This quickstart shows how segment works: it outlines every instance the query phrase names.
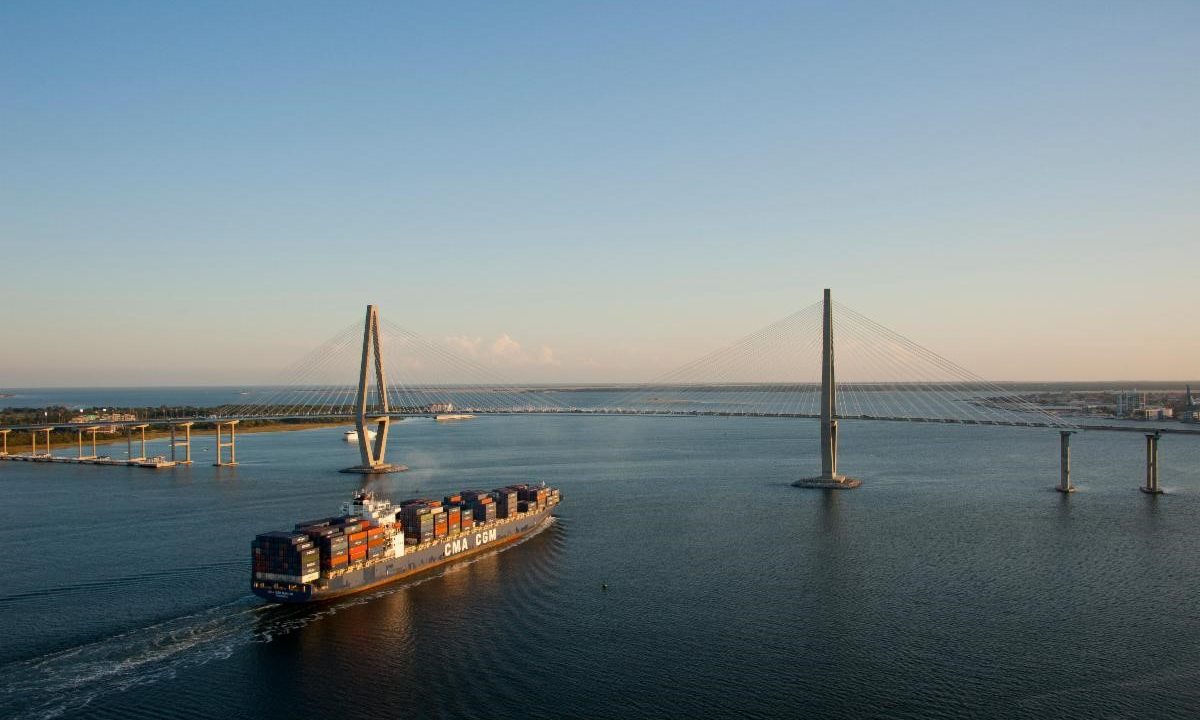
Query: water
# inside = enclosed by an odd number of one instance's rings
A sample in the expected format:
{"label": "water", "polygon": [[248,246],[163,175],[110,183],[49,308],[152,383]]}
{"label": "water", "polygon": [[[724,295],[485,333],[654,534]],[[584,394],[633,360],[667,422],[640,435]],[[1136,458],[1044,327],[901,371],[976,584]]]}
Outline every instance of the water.
{"label": "water", "polygon": [[1134,433],[1082,433],[1074,441],[1075,496],[1056,494],[1058,437],[1054,431],[850,422],[842,426],[843,469],[865,479],[862,489],[839,492],[798,490],[787,483],[818,467],[816,422],[784,419],[531,416],[482,418],[454,425],[413,419],[393,426],[391,456],[415,469],[375,481],[378,489],[397,498],[536,478],[564,488],[558,523],[520,544],[414,580],[318,608],[264,606],[248,594],[248,546],[253,534],[334,510],[361,479],[332,472],[357,460],[337,429],[240,436],[237,469],[211,467],[211,437],[197,440],[195,467],[170,471],[0,463],[0,543],[8,560],[0,590],[0,717],[181,718],[336,717],[342,716],[523,718],[794,717],[1194,717],[1200,709],[1200,620],[1194,598],[1200,571],[1200,439],[1164,437],[1161,476],[1169,494],[1151,498],[1135,491],[1143,473],[1143,438]]}

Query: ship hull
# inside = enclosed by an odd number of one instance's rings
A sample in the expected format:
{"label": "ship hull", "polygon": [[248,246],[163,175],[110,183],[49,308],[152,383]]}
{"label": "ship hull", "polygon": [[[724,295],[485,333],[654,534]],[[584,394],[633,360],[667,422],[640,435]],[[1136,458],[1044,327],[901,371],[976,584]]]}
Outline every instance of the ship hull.
{"label": "ship hull", "polygon": [[304,584],[252,581],[252,590],[255,595],[274,603],[297,604],[319,602],[373,589],[512,542],[539,531],[549,525],[553,505],[534,512],[520,514],[422,545],[406,547],[404,556],[381,559],[372,563],[355,566],[336,576]]}

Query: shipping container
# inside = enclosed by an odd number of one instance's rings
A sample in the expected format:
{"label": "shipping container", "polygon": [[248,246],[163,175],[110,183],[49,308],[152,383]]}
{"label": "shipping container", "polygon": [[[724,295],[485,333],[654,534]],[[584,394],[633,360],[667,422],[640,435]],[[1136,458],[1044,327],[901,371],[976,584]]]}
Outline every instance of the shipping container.
{"label": "shipping container", "polygon": [[497,516],[496,505],[491,503],[476,505],[473,509],[473,516],[476,523],[484,523],[494,521]]}

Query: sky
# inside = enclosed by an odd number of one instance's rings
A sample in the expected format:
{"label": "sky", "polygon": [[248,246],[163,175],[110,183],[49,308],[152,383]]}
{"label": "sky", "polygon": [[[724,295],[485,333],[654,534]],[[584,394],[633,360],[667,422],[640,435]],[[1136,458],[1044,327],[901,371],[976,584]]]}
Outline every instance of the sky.
{"label": "sky", "polygon": [[992,380],[1200,379],[1200,4],[1193,2],[742,2],[283,3],[7,2],[0,11],[0,387],[265,383],[377,304],[388,321],[461,347],[516,381],[593,382],[651,379],[810,304],[829,286],[840,302]]}

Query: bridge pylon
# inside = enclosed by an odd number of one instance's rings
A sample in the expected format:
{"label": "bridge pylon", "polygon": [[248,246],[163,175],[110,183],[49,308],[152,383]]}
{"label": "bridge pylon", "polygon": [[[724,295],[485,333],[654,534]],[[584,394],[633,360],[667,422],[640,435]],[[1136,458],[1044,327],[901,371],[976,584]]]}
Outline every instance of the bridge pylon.
{"label": "bridge pylon", "polygon": [[1138,487],[1143,493],[1155,495],[1164,493],[1159,484],[1159,467],[1158,448],[1160,432],[1145,433],[1146,441],[1146,466],[1145,485]]}
{"label": "bridge pylon", "polygon": [[[408,470],[407,466],[386,463],[385,458],[390,418],[379,332],[378,310],[376,305],[368,305],[365,318],[359,382],[356,400],[356,413],[355,420],[361,464],[340,471],[345,473],[376,474],[397,472]],[[377,412],[369,414],[370,383],[372,365],[375,384]],[[375,438],[371,438],[368,431],[371,424],[375,426]]]}
{"label": "bridge pylon", "polygon": [[821,405],[820,412],[822,471],[820,476],[801,479],[792,484],[797,487],[825,489],[848,489],[861,486],[861,480],[837,474],[838,444],[838,429],[836,405],[836,389],[833,332],[833,317],[831,291],[827,287],[824,291],[823,316],[823,339]]}

